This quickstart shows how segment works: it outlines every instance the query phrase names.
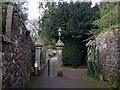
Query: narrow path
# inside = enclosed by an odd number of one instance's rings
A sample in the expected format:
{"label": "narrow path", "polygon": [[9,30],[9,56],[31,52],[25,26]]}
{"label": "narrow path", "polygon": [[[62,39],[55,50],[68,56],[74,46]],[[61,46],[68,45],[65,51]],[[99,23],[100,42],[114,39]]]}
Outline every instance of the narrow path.
{"label": "narrow path", "polygon": [[54,64],[53,63],[55,62],[56,67],[58,63],[57,64],[57,59],[55,56],[53,59],[52,57],[51,64],[51,74],[52,75],[48,76],[47,69],[47,67],[44,72],[41,76],[35,76],[31,77],[31,81],[29,87],[30,88],[106,88],[106,86],[99,82],[95,80],[88,77],[87,76],[87,70],[85,69],[77,69],[77,70],[69,68],[63,68],[64,75],[61,77],[57,77],[56,71],[55,69],[54,75],[52,69]]}

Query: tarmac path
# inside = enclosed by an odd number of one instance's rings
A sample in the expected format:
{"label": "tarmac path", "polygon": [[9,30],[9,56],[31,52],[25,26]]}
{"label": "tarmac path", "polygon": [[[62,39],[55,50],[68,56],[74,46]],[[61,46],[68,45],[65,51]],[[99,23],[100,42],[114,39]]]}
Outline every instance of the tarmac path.
{"label": "tarmac path", "polygon": [[77,69],[67,68],[63,68],[63,75],[62,77],[58,77],[57,74],[57,57],[53,57],[50,62],[51,66],[50,64],[50,76],[48,76],[48,72],[47,68],[48,70],[47,66],[44,72],[43,72],[41,76],[32,76],[31,78],[30,85],[27,87],[32,88],[107,88],[104,84],[98,81],[91,78],[87,77],[87,69]]}

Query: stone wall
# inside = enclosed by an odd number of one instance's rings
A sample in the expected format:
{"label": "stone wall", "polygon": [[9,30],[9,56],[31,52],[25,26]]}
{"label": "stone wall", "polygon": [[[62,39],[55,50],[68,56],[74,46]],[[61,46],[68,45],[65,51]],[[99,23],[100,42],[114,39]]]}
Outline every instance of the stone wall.
{"label": "stone wall", "polygon": [[[2,87],[2,58],[1,53],[2,55],[1,51],[2,53],[2,39],[0,34],[0,90]],[[0,33],[2,33],[2,10],[0,5]]]}
{"label": "stone wall", "polygon": [[99,57],[100,71],[103,77],[103,79],[107,81],[108,77],[108,76],[110,73],[118,75],[120,75],[120,28],[115,28],[117,29],[110,30],[100,34],[100,35],[97,36],[96,41],[97,46],[99,49]]}
{"label": "stone wall", "polygon": [[2,39],[2,54],[3,52],[2,59],[2,64],[3,62],[2,69],[3,69],[2,76],[2,87],[5,88],[19,88],[24,87],[29,79],[31,72],[33,63],[35,58],[34,56],[34,52],[35,48],[31,38],[29,34],[31,33],[26,29],[26,28],[21,18],[16,10],[16,9],[11,6],[8,6],[3,9],[3,15],[2,19],[3,19]]}

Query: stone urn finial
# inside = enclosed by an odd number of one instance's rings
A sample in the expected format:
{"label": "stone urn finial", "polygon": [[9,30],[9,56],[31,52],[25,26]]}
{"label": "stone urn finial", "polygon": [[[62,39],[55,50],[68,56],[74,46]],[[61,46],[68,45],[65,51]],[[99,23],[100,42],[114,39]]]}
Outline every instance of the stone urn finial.
{"label": "stone urn finial", "polygon": [[64,43],[60,40],[58,40],[56,44],[57,47],[63,47],[64,45]]}

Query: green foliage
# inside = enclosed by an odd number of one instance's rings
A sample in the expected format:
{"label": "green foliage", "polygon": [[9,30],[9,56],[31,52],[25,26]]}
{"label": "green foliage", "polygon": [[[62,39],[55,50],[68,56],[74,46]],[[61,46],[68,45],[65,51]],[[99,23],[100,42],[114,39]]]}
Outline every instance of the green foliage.
{"label": "green foliage", "polygon": [[[39,24],[40,22],[40,26],[42,29],[42,31],[40,31],[40,35],[42,35],[42,36],[47,38],[49,41],[51,38],[55,39],[56,37],[58,28],[61,28],[63,32],[64,36],[68,36],[74,38],[80,38],[80,39],[84,37],[86,33],[88,33],[92,28],[96,28],[96,26],[91,23],[99,17],[97,13],[96,12],[98,9],[98,7],[96,6],[92,8],[91,7],[91,2],[74,2],[76,3],[70,2],[71,3],[64,2],[60,2],[57,4],[58,3],[48,2],[46,5],[46,7],[49,7],[44,9],[46,10],[43,12],[43,16],[44,17],[40,18]],[[42,7],[40,2],[40,8],[43,7],[43,5]]]}
{"label": "green foliage", "polygon": [[108,79],[109,77],[108,82],[111,87],[112,88],[116,88],[116,89],[120,88],[120,75],[119,77],[115,74],[110,73],[109,75],[108,73]]}
{"label": "green foliage", "polygon": [[63,65],[67,66],[71,66],[75,67],[80,65],[84,63],[82,62],[85,62],[86,51],[85,53],[86,49],[87,48],[85,48],[83,43],[82,43],[78,40],[72,39],[74,40],[70,39],[72,40],[66,40],[65,42],[65,46],[63,48],[63,59],[62,57],[63,61]]}
{"label": "green foliage", "polygon": [[[65,45],[63,49],[63,64],[65,65],[74,66],[72,67],[78,66],[83,62],[81,61],[85,61],[85,57],[86,53],[84,52],[85,50],[86,49],[82,48],[86,46],[82,43],[80,43],[81,41],[89,37],[88,36],[89,30],[96,28],[97,28],[97,26],[93,24],[93,21],[97,19],[98,19],[99,16],[98,13],[95,12],[99,10],[98,9],[97,4],[95,7],[91,7],[92,2],[69,2],[71,3],[63,2],[55,3],[51,2],[47,2],[45,6],[41,3],[40,2],[39,9],[44,8],[43,16],[41,17],[39,22],[40,24],[41,30],[39,33],[45,41],[50,41],[51,39],[58,40],[57,32],[58,28],[61,28],[62,30],[62,36],[61,38],[63,42],[64,40],[64,45]],[[50,46],[51,48],[51,45]]]}
{"label": "green foliage", "polygon": [[54,40],[50,40],[52,41],[48,41],[48,47],[52,49],[56,49],[56,41]]}
{"label": "green foliage", "polygon": [[62,71],[62,67],[60,68],[58,68],[58,73],[62,73],[63,69]]}
{"label": "green foliage", "polygon": [[58,76],[62,76],[63,75],[63,71],[61,66],[59,69],[58,67]]}
{"label": "green foliage", "polygon": [[101,2],[99,6],[99,11],[98,12],[100,15],[100,19],[94,21],[93,23],[98,26],[100,27],[98,29],[94,29],[89,32],[96,34],[97,34],[104,30],[104,29],[108,28],[112,26],[118,25],[118,3],[116,2]]}
{"label": "green foliage", "polygon": [[107,28],[106,28],[99,33],[98,34],[98,35],[102,33],[105,33],[107,31],[113,30],[118,27],[118,25],[114,25],[109,27]]}

